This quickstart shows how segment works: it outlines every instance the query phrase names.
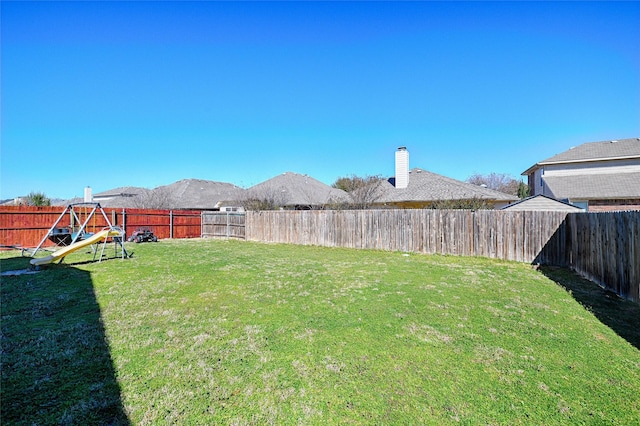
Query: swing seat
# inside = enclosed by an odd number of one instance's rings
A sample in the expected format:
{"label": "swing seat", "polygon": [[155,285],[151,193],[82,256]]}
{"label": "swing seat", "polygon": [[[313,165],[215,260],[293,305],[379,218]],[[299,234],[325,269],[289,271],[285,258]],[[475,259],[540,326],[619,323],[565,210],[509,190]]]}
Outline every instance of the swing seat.
{"label": "swing seat", "polygon": [[51,232],[48,238],[58,246],[66,246],[70,244],[73,238],[72,233],[71,235],[70,229],[65,227],[66,228],[54,228]]}

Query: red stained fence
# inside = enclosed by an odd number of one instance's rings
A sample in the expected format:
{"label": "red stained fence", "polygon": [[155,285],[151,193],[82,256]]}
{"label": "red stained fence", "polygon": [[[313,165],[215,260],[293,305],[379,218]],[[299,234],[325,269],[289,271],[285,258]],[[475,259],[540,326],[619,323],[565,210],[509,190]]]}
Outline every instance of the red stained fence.
{"label": "red stained fence", "polygon": [[[60,218],[57,228],[63,228],[78,224],[75,218],[68,213],[61,217],[66,207],[0,206],[0,246],[35,247],[40,243],[54,223]],[[118,226],[124,229],[127,236],[131,235],[134,231],[140,228],[149,228],[159,239],[170,238],[197,238],[201,236],[201,212],[196,210],[164,210],[103,208],[106,216],[112,225]],[[100,211],[96,210],[94,214],[89,220],[86,228],[86,232],[96,232],[107,226],[107,221]],[[79,221],[84,222],[93,210],[93,206],[73,206]],[[54,246],[52,242],[47,240],[44,246]]]}

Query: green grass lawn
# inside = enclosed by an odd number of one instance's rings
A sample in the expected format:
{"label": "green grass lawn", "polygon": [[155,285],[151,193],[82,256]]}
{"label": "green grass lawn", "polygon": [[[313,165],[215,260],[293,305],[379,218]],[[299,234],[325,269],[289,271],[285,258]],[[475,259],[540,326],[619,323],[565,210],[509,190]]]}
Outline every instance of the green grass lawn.
{"label": "green grass lawn", "polygon": [[[84,252],[67,257],[66,265],[53,265],[34,275],[2,276],[2,424],[9,424],[417,424],[639,424],[640,412],[640,306],[607,295],[597,287],[562,270],[548,269],[534,270],[530,265],[484,259],[211,240],[170,240],[127,247],[136,252],[132,259],[85,263],[92,257]],[[2,271],[26,268],[29,260],[15,252],[0,253]]]}

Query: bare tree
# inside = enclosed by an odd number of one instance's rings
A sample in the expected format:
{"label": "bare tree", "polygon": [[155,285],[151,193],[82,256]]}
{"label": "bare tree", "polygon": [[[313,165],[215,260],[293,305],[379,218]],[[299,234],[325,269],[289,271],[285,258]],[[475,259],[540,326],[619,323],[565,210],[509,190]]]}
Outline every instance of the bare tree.
{"label": "bare tree", "polygon": [[306,187],[301,189],[301,194],[302,198],[305,202],[304,204],[296,206],[297,209],[306,210],[322,210],[329,209],[334,202],[330,196],[329,190],[324,198],[320,193],[314,192],[311,188]]}
{"label": "bare tree", "polygon": [[263,186],[264,187],[253,188],[247,191],[244,197],[240,200],[240,203],[245,210],[250,211],[278,210],[282,208],[286,205],[286,191],[284,188],[280,188]]}
{"label": "bare tree", "polygon": [[477,173],[470,176],[467,180],[468,183],[474,184],[480,186],[485,186],[490,189],[496,190],[510,195],[519,196],[523,191],[522,187],[523,183],[509,175],[500,173],[491,173],[487,175],[482,175]]}
{"label": "bare tree", "polygon": [[131,202],[132,206],[136,208],[153,209],[169,209],[176,208],[176,204],[172,194],[166,187],[161,187],[151,190],[147,188],[134,197],[132,197]]}
{"label": "bare tree", "polygon": [[361,177],[354,175],[348,177],[339,177],[331,187],[341,189],[348,193],[350,200],[342,208],[363,209],[369,209],[382,195],[382,185],[385,180],[382,176],[378,175]]}

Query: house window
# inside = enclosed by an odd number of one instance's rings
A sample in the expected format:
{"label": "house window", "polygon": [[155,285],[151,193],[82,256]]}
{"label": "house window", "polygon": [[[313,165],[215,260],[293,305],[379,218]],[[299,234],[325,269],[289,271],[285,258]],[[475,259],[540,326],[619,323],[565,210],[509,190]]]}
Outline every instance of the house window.
{"label": "house window", "polygon": [[588,207],[589,203],[588,200],[586,201],[570,201],[573,205],[581,208],[585,210],[583,211],[588,211]]}

